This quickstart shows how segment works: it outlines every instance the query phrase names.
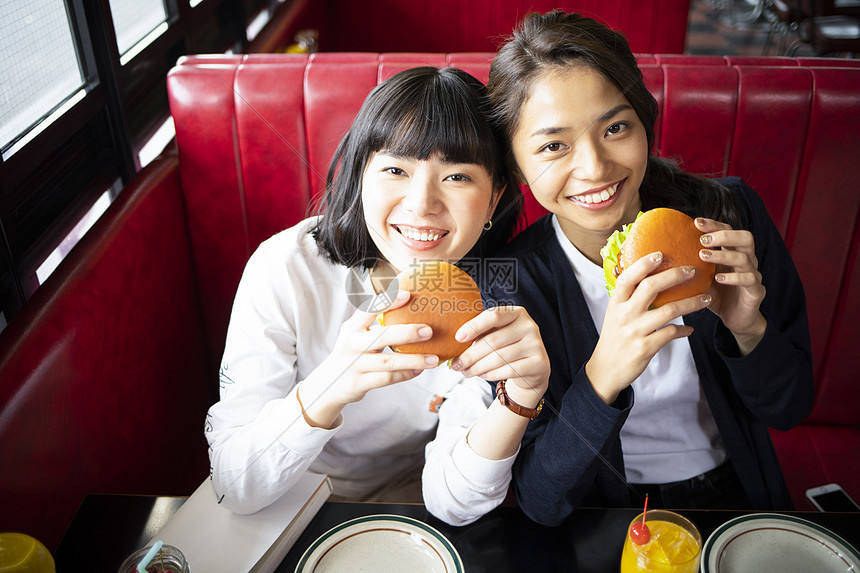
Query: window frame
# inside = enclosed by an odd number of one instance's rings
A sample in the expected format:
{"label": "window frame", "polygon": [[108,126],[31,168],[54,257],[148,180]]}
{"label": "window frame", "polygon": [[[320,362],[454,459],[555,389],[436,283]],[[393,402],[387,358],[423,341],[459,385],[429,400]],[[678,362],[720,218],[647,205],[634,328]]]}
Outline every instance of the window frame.
{"label": "window frame", "polygon": [[36,270],[106,189],[115,195],[141,170],[137,153],[169,116],[165,77],[183,54],[241,52],[248,50],[247,26],[263,8],[271,13],[286,11],[291,3],[275,0],[204,0],[192,8],[187,0],[164,0],[167,16],[167,29],[122,66],[108,0],[64,0],[81,66],[86,91],[85,96],[0,163],[0,310],[8,323],[39,287]]}

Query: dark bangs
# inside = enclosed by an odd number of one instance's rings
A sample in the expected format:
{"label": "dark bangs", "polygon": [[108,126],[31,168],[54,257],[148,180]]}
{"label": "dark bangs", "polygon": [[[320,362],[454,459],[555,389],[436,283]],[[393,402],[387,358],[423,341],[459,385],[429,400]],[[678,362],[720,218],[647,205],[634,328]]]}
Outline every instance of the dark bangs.
{"label": "dark bangs", "polygon": [[[507,183],[499,169],[500,160],[494,134],[484,115],[485,95],[477,106],[474,91],[484,92],[485,88],[481,83],[459,70],[446,68],[433,71],[428,85],[415,85],[378,99],[379,107],[371,111],[366,138],[370,152],[384,151],[396,155],[424,161],[437,155],[445,162],[477,164],[484,167],[492,177],[496,190]],[[464,83],[464,79],[472,84],[471,89]]]}

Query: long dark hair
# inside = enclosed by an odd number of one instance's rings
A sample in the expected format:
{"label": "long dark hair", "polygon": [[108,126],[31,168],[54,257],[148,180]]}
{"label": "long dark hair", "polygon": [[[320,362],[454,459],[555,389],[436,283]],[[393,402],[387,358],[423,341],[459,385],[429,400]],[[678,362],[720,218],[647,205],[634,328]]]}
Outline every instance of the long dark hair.
{"label": "long dark hair", "polygon": [[374,152],[383,150],[424,161],[437,153],[450,162],[479,164],[492,176],[494,191],[504,189],[492,218],[492,226],[482,236],[466,257],[481,257],[504,245],[512,236],[522,210],[522,195],[508,164],[503,157],[503,136],[492,129],[488,116],[489,109],[485,86],[470,74],[455,68],[417,67],[400,72],[374,88],[364,102],[349,131],[337,148],[328,173],[325,195],[320,211],[325,213],[313,234],[321,250],[334,262],[350,267],[371,268],[381,256],[369,233],[363,214],[362,195],[362,178],[369,159]]}
{"label": "long dark hair", "polygon": [[[530,95],[534,82],[547,71],[585,65],[598,72],[619,89],[634,109],[645,129],[649,151],[646,172],[639,191],[643,210],[659,207],[672,207],[693,216],[704,216],[728,223],[735,228],[740,228],[740,220],[733,198],[727,190],[716,182],[684,171],[672,162],[652,155],[658,107],[656,100],[645,85],[634,55],[623,35],[590,18],[556,9],[544,14],[529,13],[499,51],[491,66],[487,90],[493,107],[492,120],[510,143],[518,127],[520,110]],[[516,169],[512,152],[508,146],[507,155]]]}

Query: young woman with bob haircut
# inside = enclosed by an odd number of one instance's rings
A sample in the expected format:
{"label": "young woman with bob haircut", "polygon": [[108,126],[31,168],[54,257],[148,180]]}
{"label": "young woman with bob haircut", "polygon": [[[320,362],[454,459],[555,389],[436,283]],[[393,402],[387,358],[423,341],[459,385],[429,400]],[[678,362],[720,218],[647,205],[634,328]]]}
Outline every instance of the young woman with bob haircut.
{"label": "young woman with bob haircut", "polygon": [[[334,155],[321,213],[263,242],[249,260],[236,295],[221,367],[221,399],[209,410],[206,429],[215,490],[229,509],[244,513],[256,511],[283,495],[306,469],[330,475],[337,498],[374,501],[423,501],[434,515],[451,524],[468,524],[499,504],[506,496],[512,464],[528,420],[494,400],[492,381],[506,379],[509,397],[527,407],[536,406],[549,378],[549,363],[536,325],[522,308],[509,306],[485,310],[457,331],[471,346],[449,365],[439,365],[438,356],[391,352],[390,347],[429,339],[433,330],[422,324],[380,326],[376,318],[384,310],[369,281],[382,266],[404,271],[415,260],[459,261],[484,255],[511,236],[521,207],[520,190],[501,157],[499,140],[487,121],[485,86],[462,70],[425,67],[403,71],[377,86],[368,97]],[[389,308],[405,305],[410,295],[400,290]]]}

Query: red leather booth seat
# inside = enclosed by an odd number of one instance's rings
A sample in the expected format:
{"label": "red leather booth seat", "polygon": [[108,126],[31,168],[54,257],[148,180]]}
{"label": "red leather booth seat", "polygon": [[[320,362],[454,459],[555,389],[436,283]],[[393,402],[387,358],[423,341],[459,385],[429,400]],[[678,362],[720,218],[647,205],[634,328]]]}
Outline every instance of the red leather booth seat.
{"label": "red leather booth seat", "polygon": [[273,52],[276,47],[292,43],[294,33],[301,28],[318,29],[320,48],[326,52],[384,52],[392,50],[422,52],[462,52],[495,51],[503,37],[511,33],[516,24],[529,12],[544,12],[557,8],[589,16],[625,34],[633,50],[645,53],[683,53],[691,0],[568,0],[561,2],[546,0],[409,0],[367,0],[360,2],[345,0],[297,0],[289,7],[289,12],[269,38],[257,40],[254,52]]}
{"label": "red leather booth seat", "polygon": [[208,473],[208,463],[202,421],[216,393],[205,338],[176,158],[163,158],[139,174],[0,335],[0,531],[19,531],[35,536],[53,550],[86,493],[190,494]]}
{"label": "red leather booth seat", "polygon": [[[189,494],[206,473],[206,446],[202,431],[206,409],[217,397],[217,370],[234,293],[247,258],[263,239],[307,216],[322,189],[330,158],[367,93],[381,80],[406,67],[423,64],[461,67],[486,82],[492,53],[326,53],[313,55],[198,56],[183,58],[167,79],[179,155],[157,158],[124,192],[0,336],[0,529],[31,533],[53,548],[86,493]],[[740,175],[760,192],[790,247],[808,293],[818,399],[810,419],[790,432],[774,432],[774,440],[797,507],[811,510],[802,493],[806,488],[836,480],[860,500],[860,395],[854,389],[860,367],[860,235],[858,231],[860,164],[860,68],[845,60],[708,58],[642,54],[638,57],[646,80],[661,105],[655,152],[676,158],[689,169],[709,175]],[[543,211],[531,201],[526,215],[531,222]]]}

